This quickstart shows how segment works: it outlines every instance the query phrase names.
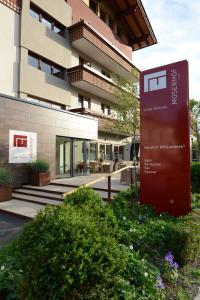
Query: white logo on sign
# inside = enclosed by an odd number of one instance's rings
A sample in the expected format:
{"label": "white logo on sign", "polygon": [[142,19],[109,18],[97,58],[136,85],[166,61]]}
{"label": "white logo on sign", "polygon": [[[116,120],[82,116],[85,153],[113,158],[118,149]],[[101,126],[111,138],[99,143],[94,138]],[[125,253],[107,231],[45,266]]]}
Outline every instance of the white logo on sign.
{"label": "white logo on sign", "polygon": [[165,89],[167,86],[166,70],[158,72],[149,74],[144,76],[144,92],[148,92],[163,89]]}

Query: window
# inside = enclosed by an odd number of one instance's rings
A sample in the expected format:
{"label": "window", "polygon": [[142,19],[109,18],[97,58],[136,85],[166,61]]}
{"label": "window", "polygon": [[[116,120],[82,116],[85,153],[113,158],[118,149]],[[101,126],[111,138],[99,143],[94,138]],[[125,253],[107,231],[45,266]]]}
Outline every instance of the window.
{"label": "window", "polygon": [[124,146],[119,146],[119,160],[124,160]]}
{"label": "window", "polygon": [[89,6],[94,13],[97,14],[97,2],[93,0],[90,0],[89,2]]}
{"label": "window", "polygon": [[65,27],[61,24],[55,20],[50,16],[48,15],[37,7],[31,3],[29,13],[33,18],[37,20],[43,24],[51,30],[60,35],[64,37]]}
{"label": "window", "polygon": [[62,67],[57,67],[59,66],[55,67],[57,66],[53,66],[52,75],[61,79],[64,79],[64,73]]}
{"label": "window", "polygon": [[112,18],[110,17],[108,17],[108,25],[113,31],[114,29],[114,22]]}
{"label": "window", "polygon": [[91,143],[90,146],[90,160],[96,160],[97,156],[97,147],[96,143]]}
{"label": "window", "polygon": [[39,68],[39,59],[35,56],[33,54],[29,54],[28,57],[28,64],[36,68]]}
{"label": "window", "polygon": [[46,62],[46,61],[41,60],[41,70],[46,73],[48,74],[52,74],[52,65],[51,64]]}
{"label": "window", "polygon": [[109,105],[101,104],[101,109],[103,114],[104,113],[106,115],[110,115],[111,114],[111,110]]}
{"label": "window", "polygon": [[52,102],[51,101],[38,98],[34,97],[35,96],[28,95],[27,100],[32,103],[39,104],[50,108],[59,109],[66,110],[66,106],[64,105],[59,104]]}
{"label": "window", "polygon": [[30,7],[30,11],[29,12],[30,16],[31,16],[35,19],[39,21],[40,21],[40,14],[38,10],[34,7],[31,5]]}
{"label": "window", "polygon": [[109,78],[111,77],[109,73],[107,71],[103,70],[100,72],[105,76]]}
{"label": "window", "polygon": [[79,57],[79,64],[82,65],[88,65],[86,66],[91,67],[91,62],[84,58],[80,56]]}
{"label": "window", "polygon": [[112,160],[112,145],[110,144],[106,144],[106,160]]}
{"label": "window", "polygon": [[113,158],[115,162],[115,160],[118,161],[119,159],[119,146],[118,145],[114,145],[114,157]]}
{"label": "window", "polygon": [[42,24],[43,24],[47,27],[52,30],[52,21],[47,19],[47,17],[43,17],[42,15]]}
{"label": "window", "polygon": [[104,22],[106,23],[106,13],[104,12],[105,11],[100,8],[100,19]]}
{"label": "window", "polygon": [[122,34],[121,30],[117,25],[117,32],[116,32],[119,38],[121,38]]}
{"label": "window", "polygon": [[82,108],[90,109],[91,107],[91,103],[89,98],[85,96],[79,95],[78,98],[79,106]]}
{"label": "window", "polygon": [[61,79],[65,79],[65,70],[64,68],[57,65],[47,60],[46,59],[39,56],[30,52],[29,51],[28,58],[28,64],[48,74],[52,75]]}

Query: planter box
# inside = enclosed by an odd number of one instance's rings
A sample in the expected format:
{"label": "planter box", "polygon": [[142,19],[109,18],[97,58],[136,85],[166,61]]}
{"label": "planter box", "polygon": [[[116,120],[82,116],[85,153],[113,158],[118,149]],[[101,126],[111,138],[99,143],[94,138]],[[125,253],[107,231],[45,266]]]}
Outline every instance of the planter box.
{"label": "planter box", "polygon": [[0,202],[7,201],[12,199],[12,188],[9,184],[9,186],[0,186]]}
{"label": "planter box", "polygon": [[35,186],[44,186],[50,184],[50,172],[32,172],[31,177],[31,184]]}

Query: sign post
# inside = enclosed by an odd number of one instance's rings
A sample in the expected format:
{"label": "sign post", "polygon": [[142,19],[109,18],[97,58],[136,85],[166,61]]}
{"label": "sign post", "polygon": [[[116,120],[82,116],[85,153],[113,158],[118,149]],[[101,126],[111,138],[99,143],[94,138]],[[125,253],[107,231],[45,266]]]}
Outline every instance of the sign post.
{"label": "sign post", "polygon": [[190,132],[189,117],[189,95],[188,72],[188,63],[186,60],[145,71],[141,73],[140,91],[141,111],[141,145],[140,149],[141,185],[141,203],[150,205],[154,207],[157,213],[166,212],[174,216],[179,216],[187,214],[191,209],[190,172],[190,141],[189,136]]}

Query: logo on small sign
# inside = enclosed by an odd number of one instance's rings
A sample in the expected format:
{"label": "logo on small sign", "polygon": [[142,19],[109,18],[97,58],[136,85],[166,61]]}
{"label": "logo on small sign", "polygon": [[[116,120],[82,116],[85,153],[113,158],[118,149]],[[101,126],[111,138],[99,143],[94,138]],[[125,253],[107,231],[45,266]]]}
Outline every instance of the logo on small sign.
{"label": "logo on small sign", "polygon": [[164,70],[159,72],[148,74],[149,75],[144,75],[144,92],[149,92],[157,90],[164,89],[167,87],[167,83],[166,70]]}
{"label": "logo on small sign", "polygon": [[16,147],[23,148],[27,148],[27,136],[21,135],[14,135],[13,138],[14,139],[13,142],[13,146]]}

